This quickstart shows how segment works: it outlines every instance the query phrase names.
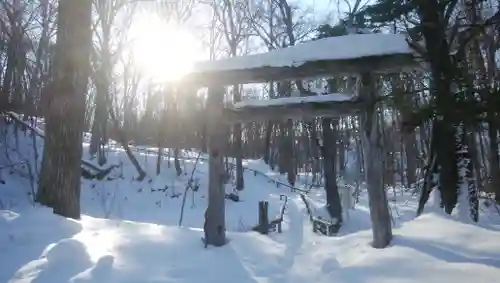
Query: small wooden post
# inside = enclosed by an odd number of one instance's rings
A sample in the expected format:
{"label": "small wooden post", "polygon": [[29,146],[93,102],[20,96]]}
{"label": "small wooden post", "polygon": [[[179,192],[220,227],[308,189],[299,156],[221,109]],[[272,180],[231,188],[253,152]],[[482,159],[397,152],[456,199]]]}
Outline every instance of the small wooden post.
{"label": "small wooden post", "polygon": [[365,168],[365,178],[368,190],[370,214],[372,224],[373,242],[372,244],[374,248],[384,248],[389,245],[392,238],[392,233],[391,220],[386,193],[384,188],[383,177],[383,167],[380,163],[384,157],[379,128],[379,116],[376,104],[376,96],[375,79],[372,74],[364,73],[360,75],[359,98],[370,102],[366,110],[362,112],[360,119],[361,129],[361,140],[363,149]]}
{"label": "small wooden post", "polygon": [[259,201],[258,205],[259,223],[259,232],[262,234],[268,234],[269,230],[269,226],[268,209],[268,202],[266,201]]}
{"label": "small wooden post", "polygon": [[344,184],[339,187],[340,190],[341,188],[341,201],[342,213],[343,217],[345,220],[349,220],[349,212],[352,207],[352,192],[351,187],[346,184]]}
{"label": "small wooden post", "polygon": [[209,158],[209,185],[208,204],[205,230],[206,240],[208,245],[221,246],[226,243],[225,226],[225,189],[223,181],[224,170],[223,161],[223,146],[226,142],[226,138],[224,134],[224,128],[221,124],[223,109],[224,88],[220,86],[209,87],[207,102],[207,127]]}
{"label": "small wooden post", "polygon": [[283,200],[284,198],[284,201],[280,211],[279,221],[277,225],[277,229],[278,233],[282,233],[282,226],[284,215],[286,208],[286,206],[288,201],[288,197],[289,196],[281,194],[283,195],[280,195],[280,200]]}

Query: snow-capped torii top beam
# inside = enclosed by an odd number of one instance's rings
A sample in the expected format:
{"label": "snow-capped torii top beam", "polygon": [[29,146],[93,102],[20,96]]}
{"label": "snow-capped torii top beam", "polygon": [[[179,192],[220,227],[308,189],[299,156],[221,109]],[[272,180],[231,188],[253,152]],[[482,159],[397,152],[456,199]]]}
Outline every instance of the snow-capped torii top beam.
{"label": "snow-capped torii top beam", "polygon": [[182,81],[194,85],[202,86],[217,85],[227,85],[310,78],[340,74],[379,73],[398,72],[404,69],[412,69],[416,67],[415,54],[408,44],[404,35],[400,34],[353,34],[343,36],[327,38],[304,43],[289,47],[264,53],[235,57],[213,61],[199,62],[193,66],[193,71],[183,77]]}

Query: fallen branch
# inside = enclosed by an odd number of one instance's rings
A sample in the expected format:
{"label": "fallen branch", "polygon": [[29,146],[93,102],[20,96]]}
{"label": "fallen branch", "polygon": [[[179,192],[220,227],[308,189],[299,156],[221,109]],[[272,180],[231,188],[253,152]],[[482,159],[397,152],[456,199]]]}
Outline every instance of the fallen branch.
{"label": "fallen branch", "polygon": [[194,180],[194,175],[198,162],[201,152],[200,152],[193,167],[190,178],[189,177],[188,183],[186,186],[183,197],[181,208],[180,218],[179,219],[178,226],[182,226],[184,208],[188,190],[191,188]]}
{"label": "fallen branch", "polygon": [[300,194],[300,196],[306,207],[307,212],[309,215],[310,221],[312,222],[314,218],[314,217],[310,208],[308,201],[306,199],[304,194]]}
{"label": "fallen branch", "polygon": [[0,166],[0,170],[4,169],[11,168],[15,167],[19,165],[23,165],[29,163],[26,161],[22,161],[20,162],[11,164],[2,166],[1,168]]}
{"label": "fallen branch", "polygon": [[99,181],[103,180],[106,176],[108,176],[111,171],[115,168],[117,168],[120,166],[118,165],[111,165],[111,166],[102,171],[98,171],[97,173],[93,173],[86,169],[82,167],[82,177],[86,179],[94,179]]}
{"label": "fallen branch", "polygon": [[113,122],[116,131],[118,135],[119,141],[124,149],[128,157],[136,169],[139,175],[137,178],[138,181],[142,181],[146,177],[146,173],[142,168],[137,160],[133,154],[129,146],[122,128],[121,127],[112,108],[110,106],[109,114]]}
{"label": "fallen branch", "polygon": [[[94,164],[90,161],[83,159],[81,160],[82,172],[82,177],[89,179],[100,179],[96,177],[100,177],[101,180],[107,175],[111,172],[111,170],[118,167],[118,165],[112,165],[106,168],[104,168]],[[14,112],[10,111],[5,113],[9,117],[14,121],[24,126],[38,136],[43,139],[45,138],[45,134],[43,130],[40,129],[21,119],[19,114]],[[91,170],[95,171],[96,173],[89,172]]]}

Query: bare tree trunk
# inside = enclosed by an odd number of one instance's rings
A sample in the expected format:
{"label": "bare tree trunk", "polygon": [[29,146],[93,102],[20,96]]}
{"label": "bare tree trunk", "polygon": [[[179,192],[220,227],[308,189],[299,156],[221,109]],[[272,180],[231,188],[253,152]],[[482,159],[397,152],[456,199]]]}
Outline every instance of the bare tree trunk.
{"label": "bare tree trunk", "polygon": [[120,144],[121,144],[130,160],[136,169],[139,175],[137,178],[138,181],[142,181],[146,176],[146,172],[144,171],[135,157],[132,152],[128,144],[128,141],[125,135],[124,131],[120,126],[120,124],[116,117],[113,110],[111,109],[109,113],[111,117],[111,119],[114,125]]}
{"label": "bare tree trunk", "polygon": [[269,165],[270,164],[271,154],[271,139],[273,127],[273,125],[272,121],[268,121],[266,124],[265,128],[264,147],[264,152],[263,159],[265,163]]}
{"label": "bare tree trunk", "polygon": [[159,143],[158,151],[156,167],[156,173],[158,176],[161,172],[161,166],[163,158],[164,150],[163,146],[160,144]]}
{"label": "bare tree trunk", "polygon": [[490,140],[489,147],[488,158],[489,170],[489,175],[491,179],[489,186],[492,188],[495,193],[495,199],[497,203],[500,203],[500,157],[498,153],[499,152],[498,137],[498,129],[494,121],[489,121],[488,126],[488,136]]}
{"label": "bare tree trunk", "polygon": [[175,166],[177,176],[180,176],[182,174],[182,170],[179,159],[179,149],[177,146],[174,150],[174,168]]}
{"label": "bare tree trunk", "polygon": [[29,93],[33,100],[33,106],[33,111],[32,115],[36,116],[40,116],[39,108],[40,102],[42,85],[44,72],[43,67],[43,63],[44,57],[48,57],[47,56],[49,45],[50,20],[49,13],[49,0],[43,0],[40,4],[41,7],[42,29],[36,52],[36,58],[35,69],[31,78],[30,83]]}
{"label": "bare tree trunk", "polygon": [[287,180],[290,185],[294,187],[296,180],[296,157],[294,145],[294,140],[295,138],[293,120],[286,120],[286,135],[284,139],[285,145],[285,151],[279,153],[284,155],[286,161],[284,165],[286,169],[287,175]]}
{"label": "bare tree trunk", "polygon": [[163,110],[161,112],[161,118],[160,120],[157,139],[158,151],[156,170],[158,176],[161,172],[161,165],[163,160],[164,154],[165,132],[165,124],[166,126],[168,122],[167,119],[167,109],[164,104],[163,106]]}
{"label": "bare tree trunk", "polygon": [[101,166],[106,163],[106,159],[104,150],[103,146],[106,141],[106,131],[108,119],[108,112],[109,80],[105,77],[107,77],[107,71],[103,69],[96,73],[96,78],[95,78],[97,94],[96,93],[94,117],[92,128],[92,133],[91,142],[89,148],[91,155],[97,154],[98,162]]}
{"label": "bare tree trunk", "polygon": [[337,148],[336,125],[334,125],[332,130],[332,119],[323,118],[322,122],[323,132],[323,141],[325,143],[321,146],[321,150],[323,159],[325,185],[327,209],[331,218],[336,219],[340,224],[342,221],[342,207],[336,178],[337,176],[337,168],[336,164],[337,158]]}
{"label": "bare tree trunk", "polygon": [[[339,137],[338,141],[339,143],[338,147],[339,153],[338,161],[339,165],[339,169],[338,171],[340,176],[344,176],[346,164],[346,143],[347,145],[346,133],[347,129],[345,127],[341,127],[344,129],[343,132],[339,132]],[[343,124],[343,119],[339,119],[339,123]]]}
{"label": "bare tree trunk", "polygon": [[[241,123],[234,124],[234,140],[236,168],[236,190],[244,190],[244,180],[243,171],[242,158],[243,160],[242,151],[242,127]],[[235,102],[241,101],[241,95],[238,84],[233,86],[234,98]]]}
{"label": "bare tree trunk", "polygon": [[418,154],[416,146],[416,141],[414,132],[410,133],[402,133],[403,141],[405,150],[406,158],[406,178],[408,186],[414,185],[416,181],[417,159],[417,154]]}
{"label": "bare tree trunk", "polygon": [[475,137],[476,129],[472,126],[463,127],[465,132],[464,137],[464,142],[466,142],[468,154],[467,158],[469,159],[469,163],[471,164],[472,168],[468,173],[472,176],[473,175],[474,177],[472,181],[475,182],[475,188],[478,188],[478,190],[482,190],[483,188],[481,181],[480,170],[481,167],[479,158],[477,141]]}
{"label": "bare tree trunk", "polygon": [[91,21],[92,15],[92,1],[67,0],[59,2],[58,11],[58,27],[55,64],[53,78],[54,87],[50,95],[46,118],[45,141],[41,172],[40,185],[35,199],[42,204],[53,208],[56,214],[76,219],[80,219],[80,179],[81,173],[80,166],[82,151],[83,126],[85,107],[85,95],[87,87],[90,68],[89,59],[92,41]]}

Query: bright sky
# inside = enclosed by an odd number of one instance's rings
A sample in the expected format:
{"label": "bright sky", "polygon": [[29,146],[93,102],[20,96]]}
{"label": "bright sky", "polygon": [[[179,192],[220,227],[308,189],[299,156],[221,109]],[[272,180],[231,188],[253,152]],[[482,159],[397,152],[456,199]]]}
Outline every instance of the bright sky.
{"label": "bright sky", "polygon": [[191,66],[195,61],[202,60],[202,48],[200,43],[190,31],[183,27],[165,23],[159,16],[149,15],[140,15],[134,22],[129,35],[133,41],[132,46],[132,53],[136,65],[145,76],[154,81],[159,82],[166,80],[175,80],[190,70]]}
{"label": "bright sky", "polygon": [[[133,41],[131,52],[137,68],[149,79],[155,82],[162,82],[177,79],[190,70],[194,62],[204,60],[206,60],[207,53],[203,48],[201,40],[191,31],[185,27],[168,24],[159,16],[150,11],[142,11],[137,14],[132,26],[129,36]],[[336,0],[294,0],[300,2],[302,7],[313,7],[313,13],[318,20],[325,20],[328,12],[337,9]]]}

